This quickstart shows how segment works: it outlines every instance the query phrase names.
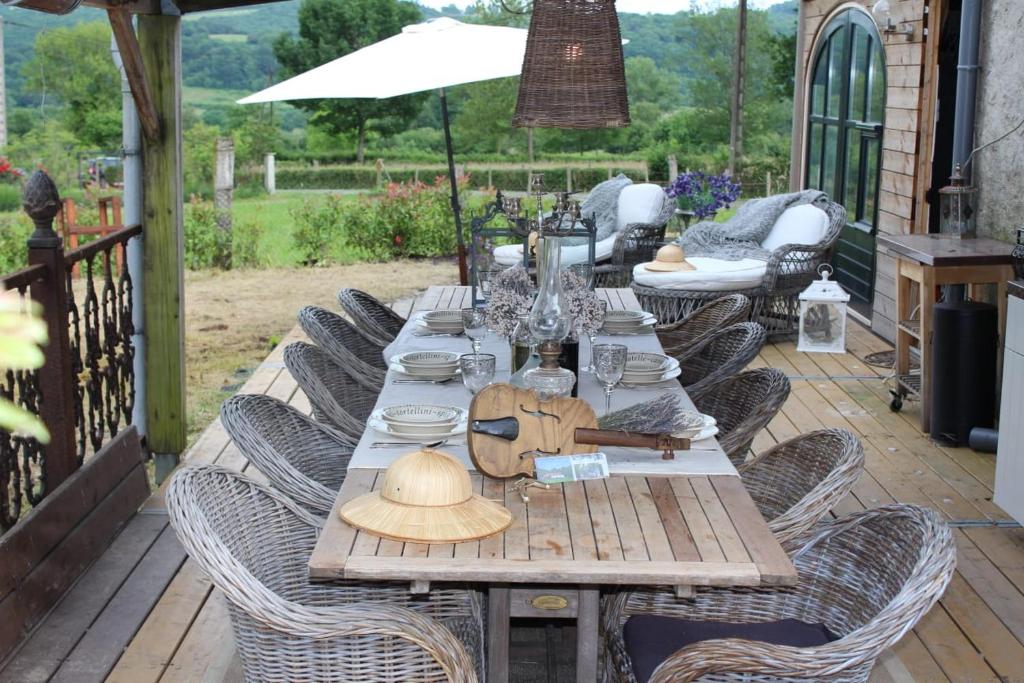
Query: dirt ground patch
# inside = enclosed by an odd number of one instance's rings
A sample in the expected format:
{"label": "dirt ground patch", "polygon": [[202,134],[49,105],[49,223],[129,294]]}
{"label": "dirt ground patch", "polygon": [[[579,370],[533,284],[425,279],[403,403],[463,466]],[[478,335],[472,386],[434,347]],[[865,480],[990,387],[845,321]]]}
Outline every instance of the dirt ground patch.
{"label": "dirt ground patch", "polygon": [[417,260],[318,268],[187,272],[185,278],[187,410],[190,442],[216,417],[221,402],[235,392],[272,348],[296,323],[296,314],[305,305],[317,305],[332,310],[340,310],[335,295],[342,287],[356,287],[388,302],[416,294],[430,286],[456,283],[459,275],[454,261]]}

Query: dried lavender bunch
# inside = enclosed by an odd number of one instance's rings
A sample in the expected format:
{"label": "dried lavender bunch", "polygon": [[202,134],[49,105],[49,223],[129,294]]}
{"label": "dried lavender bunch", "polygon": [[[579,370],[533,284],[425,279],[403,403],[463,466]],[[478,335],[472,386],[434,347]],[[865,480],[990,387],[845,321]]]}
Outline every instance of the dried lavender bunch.
{"label": "dried lavender bunch", "polygon": [[587,288],[585,280],[575,272],[568,270],[561,270],[561,285],[566,298],[567,309],[569,314],[575,321],[575,325],[587,332],[594,332],[601,327],[599,297],[592,291]]}
{"label": "dried lavender bunch", "polygon": [[671,434],[693,428],[693,412],[681,408],[678,394],[667,393],[653,399],[625,408],[613,412],[599,418],[597,423],[601,429],[620,430],[648,433]]}
{"label": "dried lavender bunch", "polygon": [[510,290],[515,292],[524,296],[529,296],[533,288],[533,283],[526,269],[521,265],[517,265],[510,268],[505,269],[493,277],[492,282],[492,289],[497,290]]}

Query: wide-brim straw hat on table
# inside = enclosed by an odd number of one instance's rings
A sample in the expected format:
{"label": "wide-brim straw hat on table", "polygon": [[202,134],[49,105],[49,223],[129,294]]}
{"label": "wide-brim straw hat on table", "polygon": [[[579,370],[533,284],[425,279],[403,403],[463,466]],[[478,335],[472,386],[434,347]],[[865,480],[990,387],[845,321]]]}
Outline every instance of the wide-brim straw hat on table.
{"label": "wide-brim straw hat on table", "polygon": [[343,505],[339,511],[341,518],[350,525],[378,536],[397,541],[428,543],[450,543],[478,540],[504,531],[511,525],[511,513],[500,504],[473,493],[469,473],[461,462],[443,452],[431,449],[423,449],[402,456],[391,464],[386,471],[380,489],[354,499]]}
{"label": "wide-brim straw hat on table", "polygon": [[657,251],[655,260],[644,265],[645,269],[649,271],[662,272],[689,271],[695,270],[695,266],[686,261],[684,249],[676,244],[670,244],[662,247]]}

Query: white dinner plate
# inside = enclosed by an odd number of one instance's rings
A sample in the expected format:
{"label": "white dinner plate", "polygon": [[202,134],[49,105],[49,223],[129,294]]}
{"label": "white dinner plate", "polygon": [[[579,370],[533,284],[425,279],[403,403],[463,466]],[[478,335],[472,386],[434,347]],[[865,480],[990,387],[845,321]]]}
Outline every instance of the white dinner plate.
{"label": "white dinner plate", "polygon": [[464,434],[467,432],[468,421],[463,421],[459,423],[451,430],[447,432],[428,434],[423,433],[415,434],[411,434],[404,432],[398,432],[390,430],[387,424],[382,420],[372,415],[367,421],[367,426],[379,434],[393,440],[408,441],[411,443],[418,443],[440,441]]}
{"label": "white dinner plate", "polygon": [[676,367],[668,371],[662,375],[654,378],[643,378],[630,380],[623,378],[621,383],[634,387],[639,387],[647,385],[652,385],[674,379],[681,375],[681,368],[677,365]]}
{"label": "white dinner plate", "polygon": [[440,375],[422,374],[423,373],[412,374],[406,371],[405,367],[396,362],[390,362],[388,369],[401,375],[405,378],[424,380],[424,381],[431,380],[437,381],[446,379],[450,377],[458,377],[461,371],[457,365],[453,373]]}

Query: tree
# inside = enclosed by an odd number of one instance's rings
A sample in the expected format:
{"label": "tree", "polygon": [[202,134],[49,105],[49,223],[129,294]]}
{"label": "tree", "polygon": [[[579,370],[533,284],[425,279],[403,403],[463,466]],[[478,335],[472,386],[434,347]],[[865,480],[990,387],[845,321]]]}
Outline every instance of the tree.
{"label": "tree", "polygon": [[523,132],[512,127],[511,122],[514,113],[519,83],[519,77],[510,77],[469,84],[461,88],[468,92],[468,97],[461,105],[459,114],[455,117],[452,128],[460,151],[485,151],[500,154],[517,138],[521,139],[526,136]]}
{"label": "tree", "polygon": [[[417,22],[422,16],[415,4],[401,0],[303,0],[299,13],[299,35],[282,34],[274,41],[274,53],[287,76],[293,76],[338,58],[398,33],[403,26]],[[356,161],[364,161],[367,129],[372,128],[383,133],[396,132],[404,128],[418,112],[426,93],[386,99],[355,99],[301,100],[294,105],[312,112],[311,121],[336,134],[355,131],[357,140]]]}
{"label": "tree", "polygon": [[107,150],[119,147],[121,134],[121,104],[120,75],[112,60],[110,49],[111,37],[109,26],[104,22],[88,22],[69,27],[63,27],[42,31],[35,40],[34,57],[22,66],[28,89],[42,95],[53,94],[64,104],[63,115],[65,124],[83,144]]}
{"label": "tree", "polygon": [[682,80],[679,75],[668,70],[658,67],[651,57],[628,57],[624,62],[629,101],[632,107],[643,101],[654,104],[664,111],[671,111],[682,105]]}

